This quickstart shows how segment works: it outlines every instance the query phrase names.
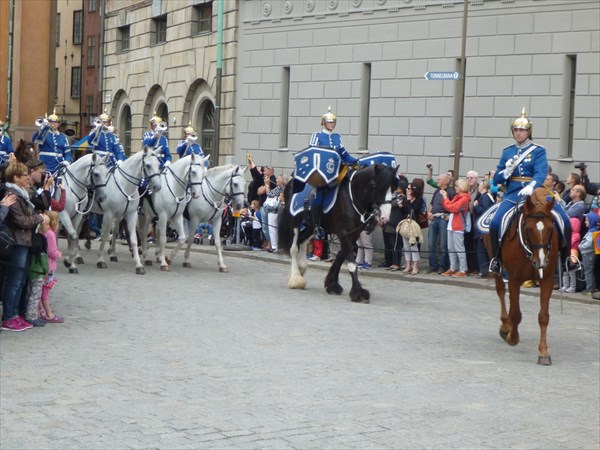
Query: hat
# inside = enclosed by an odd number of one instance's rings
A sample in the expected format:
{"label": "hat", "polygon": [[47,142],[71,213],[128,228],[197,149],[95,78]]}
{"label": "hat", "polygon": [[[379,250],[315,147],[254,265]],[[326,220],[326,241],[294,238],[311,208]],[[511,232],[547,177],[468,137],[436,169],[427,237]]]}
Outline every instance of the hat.
{"label": "hat", "polygon": [[328,112],[322,115],[322,123],[331,122],[336,123],[336,115],[331,112],[331,106],[328,107]]}
{"label": "hat", "polygon": [[589,223],[589,230],[593,230],[598,227],[597,226],[600,219],[600,216],[594,212],[590,212],[586,214],[583,215],[588,219]]}
{"label": "hat", "polygon": [[151,117],[150,122],[152,124],[157,124],[162,122],[163,120],[161,117],[157,116],[157,114],[155,110],[153,113],[153,117]]}
{"label": "hat", "polygon": [[102,122],[109,122],[111,119],[111,117],[107,112],[105,108],[104,112],[99,117]]}
{"label": "hat", "polygon": [[191,122],[189,122],[188,127],[185,128],[184,131],[186,134],[190,134],[195,133],[195,129],[192,127]]}
{"label": "hat", "polygon": [[521,116],[513,121],[511,127],[513,129],[522,129],[531,130],[532,126],[532,122],[526,117],[525,116],[525,108],[523,107],[521,114]]}
{"label": "hat", "polygon": [[50,122],[61,122],[61,118],[56,114],[56,108],[54,108],[53,113],[46,119]]}

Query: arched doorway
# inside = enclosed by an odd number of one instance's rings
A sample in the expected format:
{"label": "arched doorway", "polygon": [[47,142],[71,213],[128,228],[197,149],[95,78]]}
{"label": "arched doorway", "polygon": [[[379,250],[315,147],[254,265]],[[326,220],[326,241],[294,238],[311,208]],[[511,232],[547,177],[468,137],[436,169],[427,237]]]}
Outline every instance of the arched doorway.
{"label": "arched doorway", "polygon": [[131,109],[129,105],[125,105],[122,110],[120,117],[119,124],[116,131],[117,131],[121,143],[124,149],[126,156],[131,156],[132,147],[132,118]]}
{"label": "arched doorway", "polygon": [[202,126],[200,134],[201,144],[200,144],[205,154],[211,154],[212,167],[219,165],[219,156],[216,152],[215,139],[216,138],[214,117],[215,109],[211,101],[204,101],[201,107]]}

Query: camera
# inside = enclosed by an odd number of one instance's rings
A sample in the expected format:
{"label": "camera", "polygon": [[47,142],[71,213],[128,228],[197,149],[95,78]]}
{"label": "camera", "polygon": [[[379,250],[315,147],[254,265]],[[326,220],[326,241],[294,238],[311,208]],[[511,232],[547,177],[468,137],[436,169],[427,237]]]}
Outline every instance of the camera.
{"label": "camera", "polygon": [[587,168],[587,164],[586,166],[585,162],[580,162],[576,164],[575,163],[574,168],[581,170],[585,170]]}
{"label": "camera", "polygon": [[429,163],[425,166],[429,169],[432,169],[433,167],[431,163]]}

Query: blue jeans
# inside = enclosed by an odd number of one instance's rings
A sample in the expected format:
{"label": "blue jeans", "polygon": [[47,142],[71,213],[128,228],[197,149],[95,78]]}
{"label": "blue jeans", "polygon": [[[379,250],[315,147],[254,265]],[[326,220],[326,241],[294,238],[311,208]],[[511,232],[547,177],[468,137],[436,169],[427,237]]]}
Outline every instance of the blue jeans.
{"label": "blue jeans", "polygon": [[19,305],[21,294],[27,280],[27,272],[29,257],[29,247],[15,245],[12,250],[7,262],[6,271],[6,280],[4,292],[2,322],[11,319],[18,315]]}
{"label": "blue jeans", "polygon": [[[446,271],[449,267],[449,263],[447,239],[447,221],[440,217],[437,217],[432,219],[429,225],[428,230],[429,260],[429,268],[436,271]],[[436,248],[439,240],[440,249],[439,256],[439,262]]]}

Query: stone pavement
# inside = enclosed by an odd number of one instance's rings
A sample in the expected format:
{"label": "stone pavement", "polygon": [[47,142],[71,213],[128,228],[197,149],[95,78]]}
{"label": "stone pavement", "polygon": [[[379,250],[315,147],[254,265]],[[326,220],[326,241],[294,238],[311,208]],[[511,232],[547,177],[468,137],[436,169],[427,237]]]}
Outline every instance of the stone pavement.
{"label": "stone pavement", "polygon": [[325,263],[312,263],[306,291],[286,289],[287,258],[262,252],[227,252],[224,259],[231,272],[218,273],[212,247],[200,245],[192,258],[194,269],[182,269],[180,256],[168,274],[151,267],[145,276],[134,275],[132,262],[119,247],[121,261],[102,271],[94,268],[94,252],[84,252],[87,262],[76,276],[59,272],[59,282],[53,291],[55,310],[66,317],[66,323],[18,333],[0,333],[0,449],[243,448],[261,449],[532,448],[598,448],[600,444],[600,320],[598,304],[552,299],[549,343],[554,365],[547,367],[537,366],[537,302],[533,296],[524,297],[520,345],[510,348],[498,337],[498,305],[489,280],[446,280],[436,275],[407,276],[378,269],[360,276],[372,295],[371,305],[354,304],[348,300],[349,275],[340,276],[346,292],[340,296],[327,296],[322,287]]}

